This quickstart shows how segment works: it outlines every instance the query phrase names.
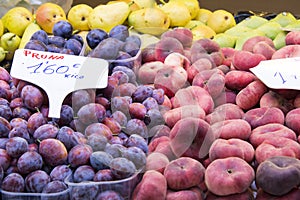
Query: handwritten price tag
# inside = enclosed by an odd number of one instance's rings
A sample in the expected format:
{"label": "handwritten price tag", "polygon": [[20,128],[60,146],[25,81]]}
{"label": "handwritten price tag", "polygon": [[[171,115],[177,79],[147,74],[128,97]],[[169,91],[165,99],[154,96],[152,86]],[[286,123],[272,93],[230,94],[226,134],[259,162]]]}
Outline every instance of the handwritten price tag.
{"label": "handwritten price tag", "polygon": [[49,100],[49,117],[60,118],[60,112],[63,101],[68,94],[76,90],[92,88],[104,88],[107,86],[108,76],[108,62],[102,59],[54,53],[23,49],[18,49],[15,53],[10,72],[12,77],[30,82],[39,86],[47,93]]}
{"label": "handwritten price tag", "polygon": [[250,69],[250,71],[254,73],[265,85],[271,88],[278,89],[293,89],[300,90],[300,57],[293,57],[295,58],[290,58],[278,59],[262,61],[261,60],[260,64],[255,67]]}

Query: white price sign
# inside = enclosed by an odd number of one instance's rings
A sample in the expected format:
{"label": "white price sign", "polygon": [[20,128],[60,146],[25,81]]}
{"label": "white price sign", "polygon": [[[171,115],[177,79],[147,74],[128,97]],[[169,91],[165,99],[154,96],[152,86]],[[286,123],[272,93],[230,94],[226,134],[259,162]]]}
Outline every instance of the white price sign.
{"label": "white price sign", "polygon": [[257,66],[250,69],[250,71],[254,73],[264,84],[270,88],[279,89],[293,89],[300,90],[300,57],[292,57],[294,58],[289,58],[269,60],[261,61]]}
{"label": "white price sign", "polygon": [[76,90],[92,88],[104,88],[107,86],[108,76],[108,62],[102,59],[79,56],[70,55],[23,49],[18,49],[15,53],[10,72],[12,77],[30,82],[42,88],[47,93],[49,100],[49,117],[60,118],[60,112],[63,101],[68,94]]}

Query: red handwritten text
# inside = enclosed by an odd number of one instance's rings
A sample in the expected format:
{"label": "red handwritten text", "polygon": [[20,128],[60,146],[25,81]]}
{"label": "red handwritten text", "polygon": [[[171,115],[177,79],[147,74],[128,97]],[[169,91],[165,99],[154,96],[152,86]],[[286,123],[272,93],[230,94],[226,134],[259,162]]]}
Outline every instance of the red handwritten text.
{"label": "red handwritten text", "polygon": [[47,53],[34,51],[28,50],[24,50],[24,55],[30,57],[37,59],[43,59],[56,60],[60,60],[64,59],[64,55],[55,54],[51,53],[52,54]]}

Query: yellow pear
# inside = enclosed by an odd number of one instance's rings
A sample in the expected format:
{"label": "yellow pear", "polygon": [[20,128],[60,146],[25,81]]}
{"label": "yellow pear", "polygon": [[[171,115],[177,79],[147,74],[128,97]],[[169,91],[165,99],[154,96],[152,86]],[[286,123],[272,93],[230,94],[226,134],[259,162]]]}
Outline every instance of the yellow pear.
{"label": "yellow pear", "polygon": [[237,26],[246,26],[246,27],[254,29],[262,25],[263,24],[268,22],[268,20],[267,19],[260,16],[254,15],[251,16],[243,20],[239,23],[238,24]]}
{"label": "yellow pear", "polygon": [[95,7],[91,13],[89,15],[88,20],[88,24],[90,29],[94,29],[99,28],[109,32],[114,26],[122,24],[125,22],[130,12],[130,9],[128,4],[122,1],[111,4],[101,4]]}
{"label": "yellow pear", "polygon": [[216,35],[215,31],[208,26],[206,25],[200,25],[196,26],[197,27],[191,29],[193,36],[193,40],[198,40],[203,38],[207,38],[211,39]]}
{"label": "yellow pear", "polygon": [[88,19],[89,14],[93,11],[93,8],[90,6],[86,4],[78,4],[72,7],[71,7],[67,15],[67,19],[71,24],[72,25],[74,30],[89,30]]}
{"label": "yellow pear", "polygon": [[23,34],[26,28],[34,19],[32,14],[27,8],[21,7],[16,7],[12,8],[7,12],[5,14],[2,18],[2,20],[4,28],[8,30],[9,32],[14,33],[19,36],[21,37]]}
{"label": "yellow pear", "polygon": [[161,8],[169,17],[170,19],[170,26],[173,27],[184,27],[191,19],[190,11],[189,10],[187,6],[182,2],[173,1],[169,1],[169,2],[162,5]]}
{"label": "yellow pear", "polygon": [[86,55],[92,50],[87,43],[86,37],[89,32],[90,31],[80,31],[77,33],[75,33],[81,36],[83,38],[85,50],[84,55]]}
{"label": "yellow pear", "polygon": [[198,20],[191,20],[183,27],[187,28],[192,29],[199,25],[205,25],[205,24]]}
{"label": "yellow pear", "polygon": [[130,9],[130,11],[132,11],[136,10],[141,9],[137,3],[135,1],[131,0],[112,0],[106,3],[109,4],[114,3],[122,1],[127,3],[129,5]]}
{"label": "yellow pear", "polygon": [[219,10],[215,10],[209,17],[207,21],[207,25],[211,28],[217,33],[221,33],[236,25],[236,22],[234,18],[233,14],[227,11],[222,9],[217,9]]}
{"label": "yellow pear", "polygon": [[278,14],[277,14],[275,18],[274,18],[269,21],[273,21],[277,22],[283,27],[287,26],[287,25],[292,23],[296,21],[297,20],[293,14],[289,12],[282,12]]}
{"label": "yellow pear", "polygon": [[163,12],[160,8],[156,7],[152,7],[154,8],[145,8],[131,12],[129,16],[128,17],[128,25],[133,27],[136,31],[153,35],[160,35],[168,29],[170,25],[170,20],[167,14]]}
{"label": "yellow pear", "polygon": [[4,26],[1,18],[0,21],[0,37],[3,35],[4,31]]}
{"label": "yellow pear", "polygon": [[192,19],[194,19],[197,15],[199,11],[200,7],[199,5],[199,1],[197,0],[172,0],[170,1],[180,2],[184,3],[186,5],[190,12],[191,18]]}
{"label": "yellow pear", "polygon": [[134,0],[134,4],[135,2],[139,7],[140,9],[145,8],[152,8],[156,6],[157,4],[155,0]]}
{"label": "yellow pear", "polygon": [[197,17],[196,15],[195,20],[198,20],[204,23],[205,24],[206,24],[208,19],[212,13],[212,11],[204,8],[200,8],[200,10],[198,12]]}
{"label": "yellow pear", "polygon": [[30,39],[31,37],[36,31],[41,30],[41,27],[37,24],[34,22],[32,22],[32,23],[28,25],[24,32],[19,45],[19,49],[23,49]]}

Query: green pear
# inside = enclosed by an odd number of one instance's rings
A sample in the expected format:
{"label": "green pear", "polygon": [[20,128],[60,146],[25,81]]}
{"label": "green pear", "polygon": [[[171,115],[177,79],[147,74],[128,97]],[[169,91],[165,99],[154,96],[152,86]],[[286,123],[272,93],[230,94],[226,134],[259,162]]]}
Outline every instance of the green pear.
{"label": "green pear", "polygon": [[236,26],[233,27],[225,31],[224,33],[232,36],[238,37],[243,34],[253,30],[254,29],[248,28],[250,27],[236,25]]}
{"label": "green pear", "polygon": [[141,40],[141,47],[139,48],[144,49],[147,47],[152,44],[154,44],[160,41],[159,37],[157,37],[153,35],[145,33],[140,33],[133,29],[129,29],[130,36],[131,35],[135,35],[139,36],[139,37]]}
{"label": "green pear", "polygon": [[157,7],[152,7],[154,8],[145,8],[134,11],[129,14],[128,19],[128,25],[133,27],[136,30],[141,33],[145,33],[150,34],[157,36],[160,35],[168,29],[170,25],[170,19],[167,14]]}
{"label": "green pear", "polygon": [[268,20],[267,19],[260,16],[254,15],[251,16],[245,19],[238,24],[240,26],[244,26],[254,29],[262,25],[263,24],[268,22]]}
{"label": "green pear", "polygon": [[237,38],[228,34],[223,33],[219,33],[217,34],[216,34],[212,40],[218,43],[220,47],[232,47],[232,49],[235,45],[236,39]]}
{"label": "green pear", "polygon": [[3,47],[0,47],[0,62],[2,62],[6,57],[7,51],[5,51]]}
{"label": "green pear", "polygon": [[246,41],[247,40],[252,37],[257,36],[264,36],[266,35],[262,32],[258,30],[254,29],[255,30],[250,31],[239,36],[236,40],[235,49],[237,50],[241,50],[243,46],[243,45]]}
{"label": "green pear", "polygon": [[2,21],[5,28],[10,32],[16,34],[21,37],[23,34],[27,26],[34,21],[34,18],[31,12],[27,9],[23,7],[15,7],[6,12],[5,14],[2,18]]}
{"label": "green pear", "polygon": [[286,38],[287,33],[286,31],[283,31],[279,32],[276,36],[273,41],[274,45],[277,50],[285,46],[286,46],[285,38]]}
{"label": "green pear", "polygon": [[274,21],[268,21],[268,22],[263,24],[257,28],[256,29],[261,31],[268,37],[273,40],[280,31],[282,31],[281,26],[278,22]]}
{"label": "green pear", "polygon": [[273,21],[277,22],[283,27],[287,26],[287,25],[292,23],[296,21],[297,20],[293,14],[289,12],[282,12],[278,14],[277,13],[276,17],[275,17],[269,21]]}
{"label": "green pear", "polygon": [[91,13],[89,15],[88,20],[88,24],[90,28],[90,29],[94,29],[99,28],[109,32],[114,26],[122,24],[125,22],[130,12],[130,8],[128,4],[125,2],[120,1],[115,3],[109,4],[101,4],[95,7]]}
{"label": "green pear", "polygon": [[14,33],[9,32],[5,32],[1,37],[0,41],[0,45],[6,52],[7,50],[6,58],[7,60],[11,60],[13,57],[15,50],[18,49],[19,45],[20,45],[21,39],[19,36]]}
{"label": "green pear", "polygon": [[300,31],[300,19],[297,20],[289,24],[282,29],[288,31],[294,31],[292,30],[299,31]]}

